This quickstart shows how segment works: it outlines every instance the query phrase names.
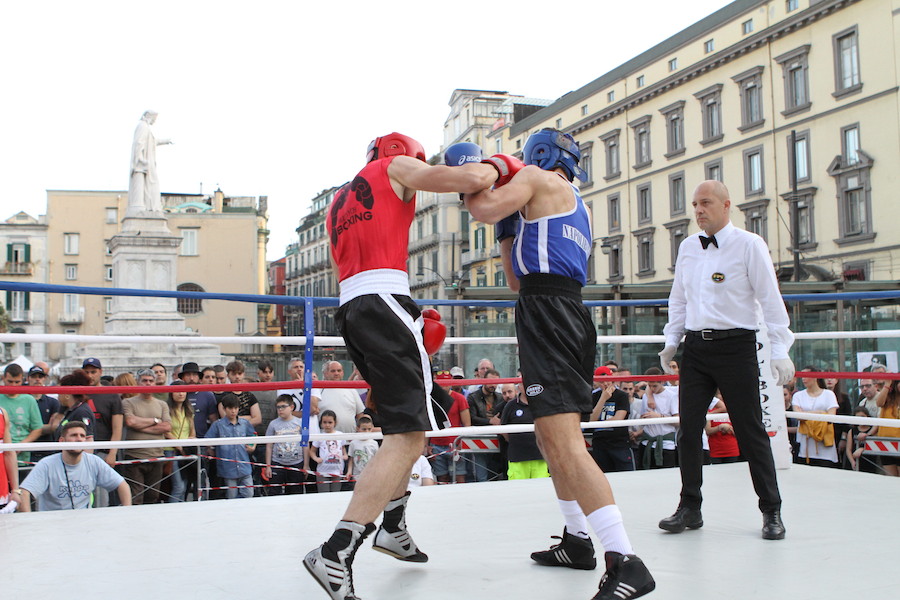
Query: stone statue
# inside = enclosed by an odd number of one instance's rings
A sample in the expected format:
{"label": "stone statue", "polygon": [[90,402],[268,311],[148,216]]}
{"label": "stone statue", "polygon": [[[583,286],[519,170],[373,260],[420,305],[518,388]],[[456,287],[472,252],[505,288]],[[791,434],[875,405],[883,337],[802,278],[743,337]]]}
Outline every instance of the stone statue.
{"label": "stone statue", "polygon": [[171,144],[170,139],[157,140],[152,131],[151,126],[155,123],[158,113],[149,109],[143,115],[135,130],[132,148],[130,178],[128,198],[128,213],[151,211],[150,212],[162,213],[162,206],[156,160],[156,146],[161,145]]}

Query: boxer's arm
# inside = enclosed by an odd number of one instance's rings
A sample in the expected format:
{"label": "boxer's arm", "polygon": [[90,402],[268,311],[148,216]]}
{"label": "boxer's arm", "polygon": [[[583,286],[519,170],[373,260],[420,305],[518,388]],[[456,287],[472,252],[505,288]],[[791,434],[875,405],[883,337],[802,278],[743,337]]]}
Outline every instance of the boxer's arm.
{"label": "boxer's arm", "polygon": [[503,270],[504,271],[509,289],[514,292],[518,292],[520,288],[520,283],[515,273],[512,262],[512,248],[515,237],[509,237],[500,241],[500,251]]}
{"label": "boxer's arm", "polygon": [[419,160],[404,156],[399,156],[393,159],[387,169],[388,176],[407,190],[419,190],[439,193],[452,192],[474,193],[489,187],[494,184],[497,177],[497,170],[490,165],[478,163],[470,163],[460,166],[449,167],[442,165],[431,166]]}
{"label": "boxer's arm", "polygon": [[496,189],[486,189],[473,193],[467,193],[465,197],[465,203],[472,217],[478,221],[489,224],[493,224],[521,209],[531,201],[540,182],[540,174],[545,173],[536,166],[528,166],[519,171],[508,184]]}

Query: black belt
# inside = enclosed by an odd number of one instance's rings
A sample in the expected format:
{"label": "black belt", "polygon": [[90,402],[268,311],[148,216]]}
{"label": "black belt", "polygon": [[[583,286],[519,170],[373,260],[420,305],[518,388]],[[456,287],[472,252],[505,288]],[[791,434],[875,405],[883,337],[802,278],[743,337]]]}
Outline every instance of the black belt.
{"label": "black belt", "polygon": [[756,331],[740,328],[733,329],[721,330],[706,329],[698,331],[687,331],[685,335],[692,337],[701,339],[705,341],[711,341],[723,339],[754,333]]}

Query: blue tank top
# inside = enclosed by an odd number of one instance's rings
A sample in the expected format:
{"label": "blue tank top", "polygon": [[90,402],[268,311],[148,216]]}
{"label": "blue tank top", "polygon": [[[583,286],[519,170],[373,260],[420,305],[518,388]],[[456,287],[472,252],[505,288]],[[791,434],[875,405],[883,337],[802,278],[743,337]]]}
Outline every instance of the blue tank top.
{"label": "blue tank top", "polygon": [[576,187],[571,185],[575,198],[575,207],[570,211],[533,220],[519,219],[519,224],[512,250],[512,260],[515,273],[520,278],[524,275],[535,273],[546,273],[560,275],[574,279],[584,286],[587,280],[587,262],[591,252],[592,238],[590,219],[586,208]]}

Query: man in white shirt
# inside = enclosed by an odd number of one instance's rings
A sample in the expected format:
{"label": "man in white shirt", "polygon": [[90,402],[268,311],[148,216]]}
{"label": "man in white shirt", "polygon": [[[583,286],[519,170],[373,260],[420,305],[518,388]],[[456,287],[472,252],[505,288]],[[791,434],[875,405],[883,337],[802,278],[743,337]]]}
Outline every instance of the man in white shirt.
{"label": "man in white shirt", "polygon": [[[356,419],[363,414],[365,407],[356,389],[350,388],[327,388],[319,390],[313,390],[311,395],[319,397],[319,411],[332,410],[337,416],[336,430],[345,433],[356,433]],[[342,364],[337,361],[327,361],[323,367],[323,379],[327,381],[342,381],[345,373]]]}
{"label": "man in white shirt", "polygon": [[794,378],[794,365],[788,357],[788,351],[793,342],[787,311],[779,291],[773,264],[764,240],[755,234],[735,228],[728,219],[731,203],[727,188],[719,181],[704,181],[695,190],[693,200],[696,221],[705,234],[693,234],[680,245],[669,302],[669,323],[664,327],[665,347],[659,354],[662,368],[667,372],[683,335],[685,343],[680,372],[680,424],[677,445],[682,481],[681,501],[674,515],[659,522],[660,528],[674,533],[701,527],[702,437],[709,400],[720,388],[742,453],[748,459],[752,480],[763,516],[762,538],[775,540],[785,538],[785,529],[780,515],[781,502],[769,440],[763,424],[759,399],[759,369],[756,346],[757,312],[760,307],[770,335],[772,372],[780,386]]}

